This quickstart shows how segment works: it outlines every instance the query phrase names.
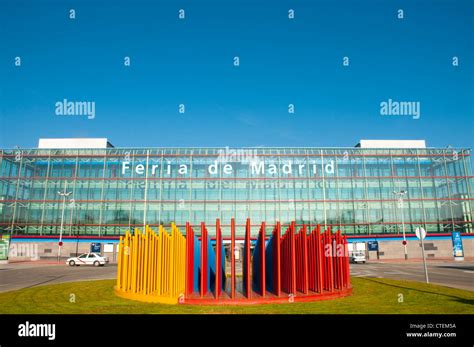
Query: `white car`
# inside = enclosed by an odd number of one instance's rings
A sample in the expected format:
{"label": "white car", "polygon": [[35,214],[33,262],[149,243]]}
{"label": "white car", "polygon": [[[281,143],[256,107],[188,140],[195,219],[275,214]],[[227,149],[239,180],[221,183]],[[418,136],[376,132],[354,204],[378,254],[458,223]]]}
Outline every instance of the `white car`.
{"label": "white car", "polygon": [[66,260],[66,264],[73,266],[85,265],[104,266],[107,262],[108,264],[108,258],[95,253],[86,253],[77,257],[73,257],[69,258]]}
{"label": "white car", "polygon": [[350,254],[350,262],[355,263],[365,263],[366,261],[365,252],[363,251],[355,251]]}

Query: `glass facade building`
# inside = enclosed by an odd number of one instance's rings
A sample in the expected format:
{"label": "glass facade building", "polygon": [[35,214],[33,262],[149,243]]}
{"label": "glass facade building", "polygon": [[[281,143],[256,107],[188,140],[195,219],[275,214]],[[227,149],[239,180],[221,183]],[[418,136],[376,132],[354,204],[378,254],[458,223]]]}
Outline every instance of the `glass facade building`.
{"label": "glass facade building", "polygon": [[[188,221],[197,227],[203,221],[209,226],[215,224],[216,217],[221,219],[224,236],[228,233],[231,218],[235,218],[238,232],[242,232],[246,219],[250,218],[254,226],[264,221],[271,226],[277,221],[286,224],[293,220],[298,224],[321,225],[339,228],[349,235],[400,234],[404,224],[406,232],[414,232],[415,227],[422,226],[430,233],[442,233],[454,231],[472,232],[473,179],[470,158],[471,150],[458,148],[394,149],[353,148],[112,148],[102,149],[16,149],[0,151],[0,232],[15,235],[58,235],[63,221],[63,235],[80,235],[111,236],[123,234],[128,228],[175,223],[180,227]],[[402,201],[393,192],[406,191]],[[70,193],[65,199],[58,192]]]}

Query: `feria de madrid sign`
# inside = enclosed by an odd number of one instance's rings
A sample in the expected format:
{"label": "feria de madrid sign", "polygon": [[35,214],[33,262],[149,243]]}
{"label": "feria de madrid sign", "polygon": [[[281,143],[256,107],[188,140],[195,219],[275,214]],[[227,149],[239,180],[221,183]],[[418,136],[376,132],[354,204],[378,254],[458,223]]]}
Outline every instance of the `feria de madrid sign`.
{"label": "feria de madrid sign", "polygon": [[[329,160],[326,162],[321,158],[320,162],[315,161],[307,163],[295,163],[291,160],[283,160],[275,162],[266,162],[257,156],[256,150],[230,150],[226,149],[218,152],[215,160],[210,162],[207,166],[207,171],[210,176],[222,174],[223,175],[232,175],[234,171],[234,164],[239,163],[242,165],[248,165],[249,175],[256,176],[268,174],[273,175],[286,175],[290,176],[294,174],[302,175],[317,176],[328,174],[329,175],[334,174],[334,160]],[[121,164],[121,171],[122,175],[127,175],[132,171],[137,175],[160,175],[161,172],[166,175],[170,175],[172,170],[172,164],[168,161],[162,164],[145,162],[145,163],[132,164],[132,160],[124,160]],[[190,171],[190,164],[180,163],[177,169],[178,174],[184,176],[188,175]]]}

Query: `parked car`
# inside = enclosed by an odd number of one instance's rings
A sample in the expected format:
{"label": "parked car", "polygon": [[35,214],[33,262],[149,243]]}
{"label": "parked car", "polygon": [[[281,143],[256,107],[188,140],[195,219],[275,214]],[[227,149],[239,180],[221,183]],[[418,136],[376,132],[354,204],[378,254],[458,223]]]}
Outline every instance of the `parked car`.
{"label": "parked car", "polygon": [[95,253],[84,253],[77,257],[73,257],[69,258],[66,260],[66,264],[73,266],[85,265],[104,266],[109,261],[108,258]]}
{"label": "parked car", "polygon": [[355,263],[364,263],[366,262],[366,258],[365,253],[364,251],[352,251],[354,252],[350,253],[350,262]]}
{"label": "parked car", "polygon": [[364,242],[353,242],[348,244],[348,247],[349,259],[351,263],[365,263],[366,261],[366,243]]}

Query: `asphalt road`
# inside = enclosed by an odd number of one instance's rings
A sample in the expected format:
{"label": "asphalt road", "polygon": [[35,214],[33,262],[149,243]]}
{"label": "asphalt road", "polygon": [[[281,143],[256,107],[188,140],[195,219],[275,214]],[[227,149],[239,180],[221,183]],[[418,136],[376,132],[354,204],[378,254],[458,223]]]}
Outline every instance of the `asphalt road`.
{"label": "asphalt road", "polygon": [[[29,263],[21,263],[0,265],[0,292],[42,285],[76,281],[111,279],[116,278],[117,267],[113,264],[109,264],[103,267],[84,266],[74,267],[63,265],[40,264],[33,262]],[[425,281],[423,265],[421,262],[378,263],[351,264],[351,275],[358,277],[388,278],[404,280]],[[474,291],[474,262],[464,262],[460,263],[452,261],[453,262],[433,262],[428,265],[429,278],[431,283],[467,290]]]}
{"label": "asphalt road", "polygon": [[8,291],[42,285],[78,281],[109,279],[116,279],[117,266],[114,264],[108,264],[102,267],[87,266],[71,267],[65,264],[64,265],[36,264],[32,262],[30,263],[18,263],[14,264],[0,265],[0,292]]}
{"label": "asphalt road", "polygon": [[[457,262],[451,261],[449,262],[433,262],[427,264],[429,282],[435,284],[472,291],[474,291],[474,262]],[[370,277],[409,280],[425,282],[425,276],[423,262],[410,262],[406,263],[400,262],[395,263],[379,263],[351,264],[351,275],[358,277]]]}

